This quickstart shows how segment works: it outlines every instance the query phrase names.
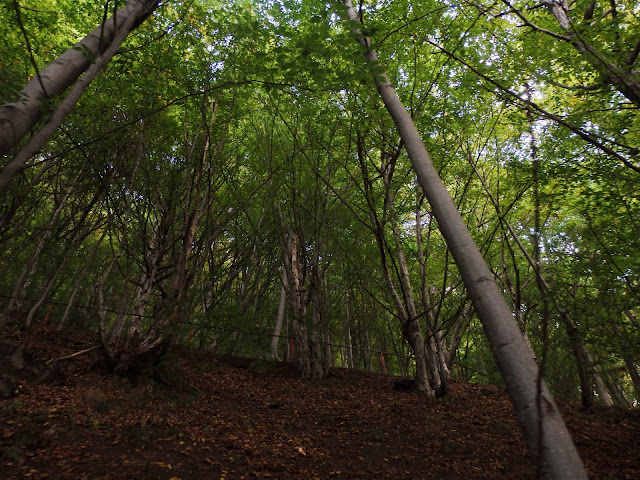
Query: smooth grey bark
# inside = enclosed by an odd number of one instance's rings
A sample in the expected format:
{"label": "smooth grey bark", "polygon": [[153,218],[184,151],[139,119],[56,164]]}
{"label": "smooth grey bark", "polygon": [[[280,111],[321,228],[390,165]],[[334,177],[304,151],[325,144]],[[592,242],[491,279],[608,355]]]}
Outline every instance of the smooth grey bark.
{"label": "smooth grey bark", "polygon": [[[103,67],[110,62],[122,43],[137,24],[140,17],[147,17],[158,6],[158,2],[150,2],[146,0],[130,0],[131,9],[123,19],[114,14],[113,27],[114,35],[108,46],[104,51],[87,69],[85,74],[77,80],[65,98],[58,106],[44,126],[34,134],[31,138],[0,170],[0,195],[4,192],[13,178],[25,168],[29,160],[41,150],[54,132],[61,124],[64,119],[73,109],[89,85],[95,78]],[[10,131],[0,132],[0,138],[6,135],[27,134],[18,127],[33,126],[38,119],[40,111],[31,103],[25,113],[17,109],[10,109],[10,114],[6,115],[0,127]],[[67,77],[61,70],[58,74],[63,78]],[[149,3],[156,6],[149,11]]]}
{"label": "smooth grey bark", "polygon": [[17,101],[5,104],[0,107],[0,155],[6,153],[23,138],[41,117],[45,99],[61,94],[76,81],[78,77],[90,67],[94,59],[105,52],[111,44],[119,27],[128,23],[130,32],[139,25],[160,6],[159,0],[129,0],[127,4],[75,45],[42,70],[19,92]]}
{"label": "smooth grey bark", "polygon": [[[532,357],[510,310],[500,292],[494,278],[432,162],[412,119],[399,99],[386,74],[374,71],[373,75],[379,93],[400,134],[417,177],[459,270],[489,341],[493,355],[507,387],[530,454],[538,465],[541,478],[575,480],[588,478],[582,462],[558,409],[544,382],[540,377],[538,366]],[[362,47],[365,58],[371,67],[379,67],[380,63],[376,53],[371,47],[371,43],[358,28],[352,28],[351,32]],[[349,20],[357,23],[358,17],[353,9],[351,0],[343,0]]]}

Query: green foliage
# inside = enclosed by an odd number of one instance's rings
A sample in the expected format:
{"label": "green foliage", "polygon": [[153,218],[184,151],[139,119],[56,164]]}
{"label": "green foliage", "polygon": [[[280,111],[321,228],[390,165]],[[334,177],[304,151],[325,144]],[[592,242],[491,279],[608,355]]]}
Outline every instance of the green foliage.
{"label": "green foliage", "polygon": [[[177,341],[236,355],[267,356],[278,305],[287,233],[301,232],[302,255],[308,264],[317,252],[324,275],[320,292],[334,363],[346,362],[349,342],[356,368],[379,368],[379,350],[388,352],[386,368],[398,374],[411,365],[388,286],[382,274],[380,248],[374,235],[379,221],[383,249],[398,286],[398,252],[405,253],[414,297],[420,302],[423,285],[430,291],[438,330],[449,346],[470,302],[429,207],[416,192],[415,178],[398,136],[373,87],[373,79],[386,74],[411,113],[441,175],[523,326],[538,357],[546,354],[545,370],[553,392],[571,398],[579,398],[572,348],[562,318],[552,306],[546,317],[535,274],[503,222],[508,220],[528,254],[534,253],[534,217],[541,216],[541,269],[558,304],[571,315],[596,365],[611,384],[619,384],[627,396],[638,398],[625,368],[640,357],[639,331],[623,312],[640,313],[640,199],[637,192],[637,173],[537,111],[529,112],[505,88],[596,137],[632,160],[639,138],[638,111],[611,85],[596,87],[603,77],[571,44],[526,28],[500,4],[420,1],[397,1],[363,5],[362,22],[343,22],[341,3],[303,2],[168,2],[129,36],[119,53],[92,85],[43,152],[13,184],[0,212],[0,256],[12,259],[1,266],[0,293],[10,297],[23,273],[21,296],[36,300],[60,267],[42,309],[53,305],[49,322],[56,324],[72,302],[66,324],[96,329],[100,281],[107,329],[126,331],[137,314],[144,329],[171,318],[167,329]],[[21,20],[32,48],[28,48],[12,1],[0,2],[0,100],[9,102],[32,76],[101,22],[104,12],[101,2],[21,1]],[[637,7],[622,1],[616,17],[598,12],[599,22],[583,20],[586,2],[577,2],[571,13],[582,36],[618,64],[636,40]],[[501,381],[476,320],[462,336],[456,362],[466,380],[496,383]],[[381,60],[367,65],[349,32],[352,28],[371,38]],[[561,33],[557,23],[545,8],[525,10],[526,2],[513,2],[539,27]],[[421,218],[424,265],[419,264],[415,221],[418,203]],[[394,173],[385,186],[383,160],[398,153]],[[393,218],[400,225],[397,243],[390,224]],[[420,307],[420,325],[426,335],[426,312]],[[18,307],[24,314],[34,303],[25,301]],[[384,199],[391,193],[393,209]]]}

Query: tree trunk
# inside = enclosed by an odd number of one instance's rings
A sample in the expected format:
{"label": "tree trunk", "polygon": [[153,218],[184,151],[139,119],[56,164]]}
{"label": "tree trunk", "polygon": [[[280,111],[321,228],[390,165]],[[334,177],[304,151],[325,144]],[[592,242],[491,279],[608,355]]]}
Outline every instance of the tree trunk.
{"label": "tree trunk", "polygon": [[[572,318],[562,307],[553,294],[550,286],[540,271],[539,247],[535,247],[534,258],[529,254],[511,225],[505,217],[497,201],[491,193],[473,161],[469,157],[469,162],[493,205],[502,223],[506,228],[536,275],[536,280],[542,296],[546,300],[547,294],[551,295],[554,307],[562,319],[572,345],[581,387],[581,399],[584,407],[589,408],[593,401],[593,384],[603,385],[601,376],[593,366],[593,362]],[[515,304],[518,304],[518,293],[514,288],[506,268],[504,267],[504,281]],[[524,337],[533,357],[537,360],[532,348],[523,322],[520,321],[520,312],[516,309],[515,315]],[[610,405],[612,401],[610,395],[605,395],[606,391],[602,388],[600,397],[605,405]],[[534,167],[534,178],[537,178],[537,171]],[[537,246],[539,233],[534,239]],[[535,199],[537,206],[540,200]],[[539,224],[535,230],[539,232]],[[538,218],[536,224],[540,223]],[[534,186],[538,184],[536,180]]]}
{"label": "tree trunk", "polygon": [[21,302],[26,293],[26,289],[30,283],[30,279],[34,272],[45,244],[54,231],[54,227],[75,188],[75,181],[81,173],[79,171],[71,185],[63,195],[55,209],[33,253],[16,281],[11,297],[5,309],[5,313],[21,308]]}
{"label": "tree trunk", "polygon": [[473,306],[466,307],[464,304],[461,308],[462,313],[460,318],[454,326],[450,334],[450,342],[447,351],[446,364],[449,371],[452,371],[458,349],[464,333],[468,329],[474,314]]}
{"label": "tree trunk", "polygon": [[271,358],[276,361],[281,361],[278,352],[278,347],[285,313],[286,301],[286,288],[287,280],[286,269],[283,269],[281,290],[277,316],[271,343]]}
{"label": "tree trunk", "polygon": [[50,291],[63,268],[79,248],[82,241],[91,232],[87,232],[82,238],[71,247],[68,250],[55,271],[50,277],[42,290],[38,299],[29,311],[24,322],[24,327],[27,331],[30,328],[38,309],[46,299]]}
{"label": "tree trunk", "polygon": [[422,237],[422,215],[421,210],[422,196],[419,192],[417,196],[415,216],[416,236],[416,240],[418,261],[420,268],[420,296],[425,318],[425,330],[427,337],[426,345],[428,362],[430,370],[430,375],[431,385],[436,395],[441,396],[446,395],[449,373],[445,359],[444,346],[438,326],[438,319],[433,307],[428,279],[426,277],[426,258],[428,255]]}
{"label": "tree trunk", "polygon": [[613,406],[614,404],[613,400],[611,396],[605,386],[604,382],[600,373],[594,366],[595,371],[594,374],[594,381],[596,388],[597,393],[600,400],[605,406]]}
{"label": "tree trunk", "polygon": [[[95,61],[90,63],[85,74],[75,82],[70,92],[58,106],[44,126],[37,132],[30,139],[0,171],[0,193],[4,192],[15,175],[24,169],[28,161],[42,149],[53,133],[60,125],[66,116],[75,106],[86,89],[100,71],[102,67],[106,65],[117,52],[119,47],[133,28],[152,13],[159,4],[159,1],[141,0],[130,0],[125,9],[130,6],[123,18],[112,16],[111,27],[113,31],[113,38],[109,39],[108,46],[104,51]],[[11,130],[16,140],[20,141],[14,131],[23,136],[39,118],[40,110],[34,102],[41,103],[41,98],[27,97],[27,103],[31,102],[30,106],[25,110],[10,108],[4,126],[4,130]],[[67,84],[69,77],[64,70],[54,62],[55,68],[49,73],[53,79],[52,86],[56,89]],[[70,64],[68,69],[73,70],[73,65],[78,62],[77,51],[73,56],[74,61],[65,62]],[[63,79],[55,81],[57,75]],[[69,79],[72,81],[78,76],[76,75]],[[86,51],[81,53],[87,58]],[[4,122],[0,122],[1,129]],[[49,91],[45,88],[45,94]],[[42,78],[42,74],[37,77]]]}
{"label": "tree trunk", "polygon": [[[546,478],[574,480],[587,478],[581,459],[551,395],[539,375],[539,370],[490,271],[436,170],[410,116],[400,101],[386,74],[374,73],[374,79],[381,97],[397,127],[421,186],[430,204],[441,231],[461,273],[465,285],[487,335],[495,359],[507,386],[530,453],[539,466],[540,476]],[[371,66],[379,70],[380,63],[376,54],[371,48],[371,42],[357,29],[352,29],[352,33],[363,48],[363,53]],[[348,18],[353,22],[358,22],[358,17],[352,7],[351,0],[344,0]]]}
{"label": "tree trunk", "polygon": [[161,3],[157,0],[129,0],[127,4],[78,43],[64,53],[32,79],[18,95],[20,100],[16,102],[7,103],[0,107],[0,155],[5,154],[23,138],[41,117],[45,99],[60,95],[75,82],[77,78],[91,66],[95,58],[104,53],[111,44],[119,28],[129,21],[131,31],[142,23]]}
{"label": "tree trunk", "polygon": [[[636,398],[640,402],[640,373],[638,369],[638,365],[637,358],[631,353],[633,348],[628,339],[628,338],[621,333],[619,328],[615,321],[613,323],[613,330],[621,346],[622,356],[633,384]],[[634,326],[637,325],[637,319],[630,310],[625,310],[624,312]]]}
{"label": "tree trunk", "polygon": [[312,377],[311,353],[309,349],[309,345],[306,325],[304,316],[300,316],[301,311],[294,314],[293,325],[293,337],[295,350],[294,353],[298,370],[303,379],[311,379]]}
{"label": "tree trunk", "polygon": [[[310,269],[301,253],[300,236],[292,231],[289,236],[289,242],[286,266],[289,283],[289,295],[293,306],[294,314],[293,330],[296,362],[302,378],[311,379],[323,379],[329,373],[321,339],[323,327],[320,308],[320,294],[318,290],[321,284],[318,261],[318,251],[314,256],[312,272],[308,273]],[[311,333],[307,325],[307,308],[310,302],[314,302],[311,323]],[[316,249],[320,247],[317,241]]]}
{"label": "tree trunk", "polygon": [[110,340],[107,335],[106,330],[106,308],[104,304],[104,286],[113,268],[116,264],[122,252],[122,243],[120,247],[103,273],[98,280],[94,287],[96,292],[97,304],[96,314],[98,318],[98,336],[103,349],[105,360],[109,369],[111,369],[115,363],[115,355]]}
{"label": "tree trunk", "polygon": [[107,230],[105,230],[95,245],[86,261],[82,271],[78,277],[73,290],[69,298],[63,315],[58,322],[56,329],[59,331],[63,330],[66,325],[68,317],[73,306],[76,297],[81,288],[84,284],[84,279],[92,264],[98,250],[107,234]]}
{"label": "tree trunk", "polygon": [[351,332],[348,325],[345,329],[344,339],[345,343],[345,349],[344,356],[343,367],[350,368],[354,368],[353,355],[352,343]]}
{"label": "tree trunk", "polygon": [[324,320],[322,311],[322,307],[320,295],[319,280],[313,294],[313,301],[312,329],[310,343],[310,351],[312,360],[311,364],[312,368],[312,379],[324,379],[328,374],[331,366],[327,354],[330,351],[323,344],[326,340]]}
{"label": "tree trunk", "polygon": [[603,78],[631,102],[640,108],[640,82],[637,76],[637,70],[632,69],[633,63],[624,67],[620,67],[608,59],[604,53],[592,45],[586,43],[577,30],[575,25],[568,15],[570,8],[568,0],[541,0],[541,4],[547,6],[567,36],[563,38],[574,46],[574,47],[583,57]]}
{"label": "tree trunk", "polygon": [[[380,220],[374,206],[374,202],[371,190],[371,182],[368,177],[365,156],[363,149],[359,141],[358,150],[358,156],[364,183],[364,191],[368,199],[371,227],[374,233],[379,252],[382,271],[388,291],[395,305],[403,336],[413,350],[415,362],[415,384],[417,392],[434,398],[435,394],[429,380],[429,361],[423,336],[418,322],[419,318],[414,300],[410,278],[394,209],[394,194],[392,190],[392,181],[397,155],[381,155],[382,164],[380,168],[384,173],[382,177],[384,186],[384,218]],[[399,283],[399,292],[393,281],[387,253],[388,247],[386,243],[384,228],[385,219],[390,223],[396,251],[397,266],[396,271],[396,277]]]}

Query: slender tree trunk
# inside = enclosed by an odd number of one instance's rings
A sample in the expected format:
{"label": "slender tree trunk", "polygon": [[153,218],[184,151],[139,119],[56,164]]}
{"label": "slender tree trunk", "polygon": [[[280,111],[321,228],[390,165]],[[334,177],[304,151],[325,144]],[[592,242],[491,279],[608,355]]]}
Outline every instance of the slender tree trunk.
{"label": "slender tree trunk", "polygon": [[[515,287],[510,276],[506,265],[503,265],[503,274],[502,276],[504,284],[510,296],[512,302],[515,308],[514,317],[522,333],[524,339],[533,357],[537,360],[536,354],[531,344],[520,306],[520,294],[519,287]],[[504,242],[508,242],[507,237]],[[514,268],[518,268],[515,265],[514,263]]]}
{"label": "slender tree trunk", "polygon": [[[289,239],[289,252],[287,264],[287,277],[289,281],[289,295],[292,302],[294,313],[293,327],[296,363],[303,379],[324,379],[328,373],[328,367],[322,343],[323,333],[323,324],[320,301],[320,287],[322,279],[319,272],[318,255],[317,250],[314,257],[310,281],[305,281],[305,272],[310,272],[301,252],[300,238],[298,234],[291,232]],[[313,305],[310,333],[307,323],[307,308],[311,301]],[[315,248],[318,249],[321,242],[317,241]]]}
{"label": "slender tree trunk", "polygon": [[344,325],[344,331],[345,353],[344,351],[346,365],[342,365],[348,368],[354,368],[352,341],[351,331],[352,319],[351,310],[348,296],[346,306],[346,322]]}
{"label": "slender tree trunk", "polygon": [[[594,381],[598,395],[598,397],[602,403],[606,406],[613,406],[614,404],[613,400],[611,396],[606,388],[603,380],[601,375],[598,371],[594,366],[595,373],[594,374]],[[590,363],[593,364],[593,362]]]}
{"label": "slender tree trunk", "polygon": [[98,318],[98,336],[102,346],[106,362],[110,370],[115,367],[115,354],[113,350],[112,345],[106,333],[106,308],[104,304],[104,286],[113,268],[116,264],[122,252],[121,248],[123,244],[120,244],[120,248],[114,256],[108,266],[98,280],[94,288],[95,288],[97,300],[97,307],[96,314]]}
{"label": "slender tree trunk", "polygon": [[473,306],[465,308],[463,304],[461,319],[457,321],[457,322],[452,329],[450,335],[450,342],[447,351],[446,363],[449,370],[451,373],[459,347],[461,341],[464,333],[468,329],[474,314]]}
{"label": "slender tree trunk", "polygon": [[[369,215],[379,252],[382,271],[388,291],[394,303],[400,322],[403,335],[413,351],[415,362],[415,384],[417,392],[434,398],[435,393],[429,382],[429,361],[423,335],[420,329],[419,318],[415,304],[409,273],[404,254],[394,209],[394,196],[391,184],[397,156],[383,154],[381,169],[384,173],[382,177],[385,189],[384,198],[384,215],[389,215],[381,221],[376,211],[371,190],[371,182],[368,177],[365,156],[359,141],[358,153],[364,184],[364,189],[369,205]],[[390,223],[395,246],[397,263],[396,276],[399,282],[400,293],[394,284],[390,270],[384,228],[385,219]]]}
{"label": "slender tree trunk", "polygon": [[[621,346],[622,356],[633,384],[636,398],[640,402],[640,373],[638,369],[638,364],[637,359],[633,357],[633,354],[630,354],[631,349],[631,345],[629,345],[629,340],[622,335],[618,326],[614,321],[613,324],[613,330]],[[628,309],[624,312],[632,322],[634,325],[636,322],[636,318]]]}
{"label": "slender tree trunk", "polygon": [[[48,224],[38,242],[34,251],[29,260],[21,272],[16,282],[11,296],[5,310],[7,312],[20,308],[22,298],[26,293],[26,289],[30,283],[30,279],[34,272],[45,244],[54,231],[54,227],[75,188],[75,180],[62,197],[55,209]],[[76,181],[80,173],[79,171],[75,178]]]}
{"label": "slender tree trunk", "polygon": [[69,248],[63,259],[60,262],[57,269],[51,276],[42,291],[39,298],[29,311],[25,319],[24,324],[25,329],[29,329],[39,308],[46,299],[50,291],[63,268],[78,249],[82,241],[91,232],[87,232],[76,244]]}
{"label": "slender tree trunk", "polygon": [[312,378],[311,353],[309,349],[308,333],[306,323],[306,312],[309,299],[309,290],[305,293],[303,275],[303,270],[304,266],[299,256],[299,236],[295,233],[291,232],[289,238],[288,266],[289,290],[294,312],[293,325],[293,332],[296,362],[302,378]]}
{"label": "slender tree trunk", "polygon": [[94,59],[104,53],[111,45],[119,29],[123,26],[127,26],[128,30],[125,35],[142,23],[161,3],[157,0],[129,0],[127,4],[78,43],[68,50],[33,78],[18,95],[19,101],[5,104],[0,107],[0,155],[8,152],[37,122],[41,117],[45,99],[54,97],[61,94],[70,86],[92,65]]}
{"label": "slender tree trunk", "polygon": [[105,230],[95,245],[86,261],[82,271],[78,277],[74,288],[69,298],[63,315],[58,322],[56,329],[59,331],[63,330],[66,325],[68,317],[73,306],[76,297],[81,288],[84,284],[84,279],[90,268],[97,252],[103,241],[107,233],[107,230]]}
{"label": "slender tree trunk", "polygon": [[276,321],[274,328],[271,344],[271,358],[276,361],[281,361],[278,352],[278,347],[285,313],[286,301],[286,290],[287,280],[286,269],[283,269],[281,290],[280,295],[278,310]]}
{"label": "slender tree trunk", "polygon": [[[380,95],[397,127],[418,178],[447,244],[457,264],[472,301],[485,330],[495,359],[507,386],[529,450],[533,458],[539,465],[541,478],[575,480],[588,478],[582,462],[554,401],[543,381],[539,377],[538,368],[489,269],[447,190],[441,180],[410,116],[400,101],[386,75],[374,71],[374,78]],[[363,47],[363,53],[371,66],[380,68],[380,62],[368,39],[357,29],[352,29],[352,33]],[[352,7],[351,0],[344,0],[347,16],[352,22],[358,22],[358,17]]]}
{"label": "slender tree trunk", "polygon": [[326,377],[329,372],[330,366],[327,356],[327,348],[323,344],[326,339],[322,309],[319,280],[317,280],[316,287],[314,291],[312,301],[313,307],[312,322],[313,328],[311,333],[310,346],[310,351],[312,359],[312,378],[317,379],[322,379]]}
{"label": "slender tree trunk", "polygon": [[345,329],[345,335],[344,339],[345,343],[345,361],[343,366],[347,368],[354,368],[353,356],[352,341],[350,328],[348,325]]}
{"label": "slender tree trunk", "polygon": [[130,293],[120,295],[120,303],[117,317],[112,324],[109,333],[109,343],[113,345],[121,345],[126,343],[127,336],[123,333],[127,324],[128,311],[135,295],[134,291],[128,292]]}
{"label": "slender tree trunk", "polygon": [[[133,311],[128,327],[126,335],[127,339],[124,343],[128,343],[129,339],[136,338],[139,342],[143,329],[143,321],[149,298],[152,294],[157,277],[159,264],[163,258],[160,253],[161,247],[159,246],[161,240],[155,241],[149,251],[151,263],[145,271],[141,273],[141,278],[137,284],[136,295]],[[155,231],[154,236],[160,235]]]}
{"label": "slender tree trunk", "polygon": [[[435,395],[434,388],[439,390],[440,384],[434,351],[428,340],[426,342],[420,329],[419,318],[413,295],[410,277],[395,216],[392,205],[394,200],[390,198],[390,222],[397,251],[397,259],[401,288],[407,313],[403,329],[414,351],[416,366],[416,385],[421,392],[425,392],[430,396]],[[431,385],[429,380],[433,381],[437,385]],[[434,372],[438,378],[433,377]]]}
{"label": "slender tree trunk", "polygon": [[425,246],[422,237],[422,219],[421,206],[423,195],[418,191],[417,196],[415,216],[416,238],[418,262],[420,266],[420,296],[425,318],[425,330],[427,337],[426,345],[428,362],[430,373],[431,385],[437,395],[441,396],[446,393],[449,376],[449,372],[445,362],[444,346],[438,328],[438,319],[433,307],[429,285],[426,275],[426,270]]}
{"label": "slender tree trunk", "polygon": [[[473,161],[469,158],[470,163],[495,209],[502,223],[506,228],[536,275],[536,281],[545,299],[550,294],[555,309],[562,319],[572,346],[581,385],[581,399],[584,407],[589,409],[593,399],[593,384],[604,385],[600,373],[596,369],[573,319],[562,307],[553,294],[550,286],[540,271],[540,262],[531,256],[520,240],[515,231],[504,215],[497,201],[491,193]],[[517,305],[519,293],[515,290],[505,266],[504,271],[505,284],[508,289],[513,300]],[[516,319],[523,333],[524,338],[533,356],[537,360],[522,321],[521,323],[518,309],[516,307]],[[605,405],[610,405],[611,397],[603,390],[599,396]],[[512,257],[514,255],[510,246],[509,247]]]}

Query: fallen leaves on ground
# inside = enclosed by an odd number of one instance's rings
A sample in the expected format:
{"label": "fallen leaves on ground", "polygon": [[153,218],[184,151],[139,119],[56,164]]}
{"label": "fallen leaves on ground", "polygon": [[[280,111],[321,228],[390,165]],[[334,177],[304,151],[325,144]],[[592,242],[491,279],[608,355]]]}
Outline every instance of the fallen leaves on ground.
{"label": "fallen leaves on ground", "polygon": [[[66,360],[61,378],[53,385],[20,384],[20,395],[0,403],[0,434],[2,479],[93,479],[222,480],[258,478],[271,479],[490,479],[534,479],[535,469],[530,462],[506,392],[496,387],[476,384],[452,384],[449,395],[441,400],[429,400],[411,393],[393,392],[393,377],[361,371],[335,369],[325,382],[300,381],[292,365],[230,358],[198,352],[185,352],[175,360],[176,383],[168,386],[146,381],[134,389],[123,379],[110,377],[95,367],[95,353]],[[640,435],[640,417],[637,412],[598,407],[586,412],[574,403],[560,403],[590,476],[595,479],[640,479],[637,439]],[[22,337],[26,353],[54,359],[89,347],[93,338],[89,332],[61,333],[37,331]]]}

